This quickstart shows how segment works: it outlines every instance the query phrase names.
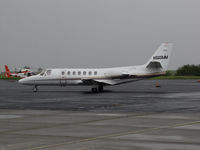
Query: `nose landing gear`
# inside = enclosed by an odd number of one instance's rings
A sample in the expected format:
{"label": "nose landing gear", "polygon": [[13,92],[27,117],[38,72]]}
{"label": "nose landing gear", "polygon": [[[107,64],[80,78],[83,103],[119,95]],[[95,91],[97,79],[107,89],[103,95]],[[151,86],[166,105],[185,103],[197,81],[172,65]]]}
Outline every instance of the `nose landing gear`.
{"label": "nose landing gear", "polygon": [[33,92],[37,92],[38,91],[38,87],[35,85],[33,88]]}

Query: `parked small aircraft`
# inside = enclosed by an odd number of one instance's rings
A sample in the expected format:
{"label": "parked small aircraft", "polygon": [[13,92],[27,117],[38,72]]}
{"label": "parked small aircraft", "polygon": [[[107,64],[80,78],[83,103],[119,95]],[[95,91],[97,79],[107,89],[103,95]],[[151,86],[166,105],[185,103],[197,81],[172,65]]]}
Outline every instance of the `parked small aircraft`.
{"label": "parked small aircraft", "polygon": [[22,69],[18,72],[10,72],[10,71],[7,65],[5,65],[6,76],[9,78],[10,77],[16,77],[23,78],[28,77],[32,75],[32,71],[29,69]]}
{"label": "parked small aircraft", "polygon": [[62,69],[47,69],[43,72],[37,75],[29,77],[19,80],[20,85],[21,84],[34,86],[33,91],[36,92],[38,91],[38,86],[61,86],[76,85],[80,85],[91,86],[92,88],[91,87],[92,92],[99,92],[103,91],[103,87],[106,86],[110,86],[117,85],[140,80],[157,76],[165,75],[168,65],[172,48],[172,43],[163,43],[157,50],[147,63],[143,65],[136,66],[120,67],[110,68],[96,69],[98,68],[90,69],[89,68],[83,69],[64,68]]}

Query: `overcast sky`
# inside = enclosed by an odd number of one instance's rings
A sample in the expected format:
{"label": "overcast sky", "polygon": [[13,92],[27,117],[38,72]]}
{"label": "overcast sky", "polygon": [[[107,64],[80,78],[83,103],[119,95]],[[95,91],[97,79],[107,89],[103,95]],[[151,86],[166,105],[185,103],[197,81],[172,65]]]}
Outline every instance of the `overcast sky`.
{"label": "overcast sky", "polygon": [[0,68],[2,71],[4,64],[8,64],[10,68],[21,67],[26,65],[34,67],[54,68],[57,67],[104,67],[127,66],[140,64],[144,64],[152,55],[162,42],[174,42],[174,47],[169,68],[174,69],[185,64],[200,64],[200,0],[0,0]]}

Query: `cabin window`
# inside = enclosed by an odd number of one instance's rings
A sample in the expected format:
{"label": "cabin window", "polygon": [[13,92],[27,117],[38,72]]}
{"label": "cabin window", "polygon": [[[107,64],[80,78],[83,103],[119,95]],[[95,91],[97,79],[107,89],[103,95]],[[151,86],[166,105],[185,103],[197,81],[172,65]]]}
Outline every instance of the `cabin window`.
{"label": "cabin window", "polygon": [[76,75],[76,73],[77,72],[73,71],[73,75]]}
{"label": "cabin window", "polygon": [[62,71],[61,74],[64,75],[65,75],[65,71]]}
{"label": "cabin window", "polygon": [[47,75],[51,75],[52,70],[51,72],[51,70],[47,70],[46,73]]}
{"label": "cabin window", "polygon": [[94,75],[97,75],[97,71],[96,72],[95,70]]}
{"label": "cabin window", "polygon": [[93,72],[89,71],[89,75],[92,75],[92,73]]}
{"label": "cabin window", "polygon": [[85,72],[84,70],[83,75],[86,75],[86,71]]}
{"label": "cabin window", "polygon": [[71,73],[72,72],[68,71],[67,74],[70,75]]}
{"label": "cabin window", "polygon": [[81,75],[81,71],[78,71],[78,75]]}

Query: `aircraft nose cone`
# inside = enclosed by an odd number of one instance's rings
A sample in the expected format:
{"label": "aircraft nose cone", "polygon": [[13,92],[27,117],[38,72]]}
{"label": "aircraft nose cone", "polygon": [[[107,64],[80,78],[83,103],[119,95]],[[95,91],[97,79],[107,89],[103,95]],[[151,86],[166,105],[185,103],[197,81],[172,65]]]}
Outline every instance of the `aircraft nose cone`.
{"label": "aircraft nose cone", "polygon": [[33,81],[29,78],[31,77],[27,77],[27,78],[20,79],[18,82],[19,84],[28,85],[32,85],[33,83]]}
{"label": "aircraft nose cone", "polygon": [[17,82],[20,84],[24,84],[25,83],[25,79],[21,79]]}

